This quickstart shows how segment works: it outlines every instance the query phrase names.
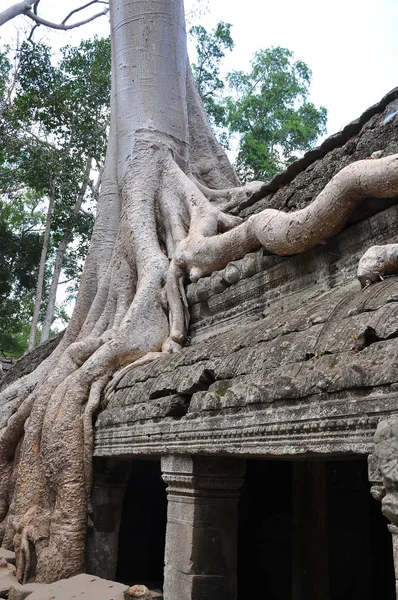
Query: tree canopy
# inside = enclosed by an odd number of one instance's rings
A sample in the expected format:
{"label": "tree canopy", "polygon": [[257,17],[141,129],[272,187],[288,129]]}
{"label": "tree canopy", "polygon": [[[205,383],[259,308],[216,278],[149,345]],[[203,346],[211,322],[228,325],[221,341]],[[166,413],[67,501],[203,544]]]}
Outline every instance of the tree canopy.
{"label": "tree canopy", "polygon": [[240,134],[239,150],[236,162],[237,171],[243,181],[250,179],[269,179],[296,157],[296,153],[307,150],[325,130],[327,115],[325,107],[316,108],[314,104],[308,101],[309,89],[311,81],[311,70],[303,61],[294,60],[293,53],[286,48],[276,47],[256,52],[249,72],[237,71],[228,74],[228,82],[233,94],[226,99],[226,120],[231,131]]}
{"label": "tree canopy", "polygon": [[232,134],[238,134],[238,148],[235,167],[240,178],[243,182],[255,179],[269,179],[305,150],[309,149],[326,130],[327,110],[323,107],[318,108],[308,100],[311,81],[311,70],[303,61],[294,59],[293,53],[286,48],[278,47],[261,50],[255,53],[249,72],[233,71],[222,78],[220,74],[224,54],[235,46],[231,36],[231,25],[221,22],[210,32],[201,26],[192,27],[190,31],[196,42],[196,60],[193,64],[193,74],[202,100],[211,122],[215,127],[223,144],[227,147]]}
{"label": "tree canopy", "polygon": [[41,247],[40,235],[31,230],[32,216],[29,210],[28,200],[25,196],[24,202],[15,200],[11,203],[0,202],[0,353],[12,357],[17,357],[27,349],[28,328],[32,313],[34,301],[34,297]]}
{"label": "tree canopy", "polygon": [[231,24],[220,21],[210,33],[201,25],[192,26],[190,30],[190,36],[196,41],[196,62],[192,63],[193,76],[206,112],[211,122],[216,126],[222,126],[225,122],[225,108],[223,102],[225,87],[225,83],[220,74],[221,64],[226,52],[231,51],[234,47],[234,43],[231,36]]}

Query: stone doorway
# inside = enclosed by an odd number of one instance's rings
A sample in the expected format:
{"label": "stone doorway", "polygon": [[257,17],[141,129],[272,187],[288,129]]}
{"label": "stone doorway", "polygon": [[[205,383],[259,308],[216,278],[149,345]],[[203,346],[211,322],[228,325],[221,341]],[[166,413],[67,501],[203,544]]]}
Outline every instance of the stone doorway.
{"label": "stone doorway", "polygon": [[395,600],[395,586],[391,537],[379,503],[371,497],[367,473],[367,461],[362,457],[356,460],[302,461],[281,461],[247,460],[246,475],[239,508],[238,581],[238,600],[253,596],[270,600],[381,600]]}
{"label": "stone doorway", "polygon": [[133,460],[131,472],[125,492],[119,533],[118,556],[116,575],[116,580],[130,585],[143,584],[153,590],[163,588],[164,553],[167,516],[167,506],[166,487],[161,476],[160,460]]}

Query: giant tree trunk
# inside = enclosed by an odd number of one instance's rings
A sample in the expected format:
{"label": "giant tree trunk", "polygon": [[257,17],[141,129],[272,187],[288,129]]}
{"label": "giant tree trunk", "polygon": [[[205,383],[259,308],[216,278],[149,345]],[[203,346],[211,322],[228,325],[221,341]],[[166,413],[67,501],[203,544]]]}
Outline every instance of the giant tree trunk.
{"label": "giant tree trunk", "polygon": [[240,187],[228,160],[212,134],[194,88],[187,60],[183,0],[111,0],[112,70],[112,95],[110,137],[95,226],[74,313],[60,346],[38,369],[4,391],[0,407],[0,527],[5,547],[16,547],[18,576],[22,580],[50,581],[83,571],[85,533],[90,511],[92,433],[92,416],[98,407],[103,389],[117,371],[133,363],[156,358],[160,352],[178,352],[185,339],[184,283],[223,267],[228,263],[263,244],[271,251],[283,254],[305,251],[341,228],[353,206],[367,195],[386,197],[398,194],[397,157],[358,163],[342,171],[307,209],[286,215],[269,209],[243,223],[222,211],[261,189],[261,183]]}

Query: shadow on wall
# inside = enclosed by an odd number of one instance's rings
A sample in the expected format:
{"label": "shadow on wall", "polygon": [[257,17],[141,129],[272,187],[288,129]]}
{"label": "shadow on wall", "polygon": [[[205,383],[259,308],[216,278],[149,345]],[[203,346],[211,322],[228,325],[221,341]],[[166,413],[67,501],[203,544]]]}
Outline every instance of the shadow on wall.
{"label": "shadow on wall", "polygon": [[166,485],[161,478],[160,460],[133,460],[131,475],[126,489],[120,526],[116,580],[130,585],[143,584],[152,589],[163,589],[163,575],[167,508]]}

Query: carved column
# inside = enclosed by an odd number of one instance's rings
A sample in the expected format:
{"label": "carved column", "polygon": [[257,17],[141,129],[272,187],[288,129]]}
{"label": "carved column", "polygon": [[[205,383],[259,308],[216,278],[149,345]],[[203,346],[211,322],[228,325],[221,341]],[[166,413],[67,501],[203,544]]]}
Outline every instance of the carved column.
{"label": "carved column", "polygon": [[245,461],[240,459],[186,456],[167,456],[162,458],[162,476],[168,487],[168,510],[166,538],[164,596],[165,600],[235,600],[237,592],[237,508],[240,489],[243,483]]}
{"label": "carved column", "polygon": [[94,459],[94,478],[91,499],[93,512],[91,516],[92,522],[88,530],[86,544],[86,569],[87,573],[111,580],[115,580],[118,552],[119,530],[125,491],[131,469],[131,461],[106,459]]}
{"label": "carved column", "polygon": [[370,455],[368,460],[369,470],[369,478],[372,484],[372,494],[377,500],[381,500],[383,514],[391,523],[388,528],[392,536],[392,540],[396,589],[396,595],[398,599],[398,419],[393,418],[379,423],[375,435],[375,446],[374,455]]}

